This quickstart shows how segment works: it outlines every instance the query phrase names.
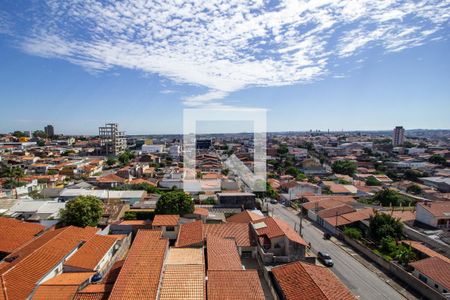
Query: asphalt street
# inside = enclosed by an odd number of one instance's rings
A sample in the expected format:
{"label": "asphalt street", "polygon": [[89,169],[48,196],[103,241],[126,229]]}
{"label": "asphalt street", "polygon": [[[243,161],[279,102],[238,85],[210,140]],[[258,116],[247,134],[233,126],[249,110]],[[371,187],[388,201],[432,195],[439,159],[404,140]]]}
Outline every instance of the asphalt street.
{"label": "asphalt street", "polygon": [[[322,231],[312,224],[304,221],[302,231],[303,237],[306,241],[311,243],[313,252],[317,254],[317,251],[328,252],[334,261],[334,265],[331,269],[344,284],[360,299],[374,300],[381,299],[400,299],[404,300],[405,298],[375,273],[368,269],[351,255],[329,240],[324,240]],[[279,204],[273,205],[269,204],[269,209],[275,217],[282,219],[298,230],[299,218],[296,214]]]}

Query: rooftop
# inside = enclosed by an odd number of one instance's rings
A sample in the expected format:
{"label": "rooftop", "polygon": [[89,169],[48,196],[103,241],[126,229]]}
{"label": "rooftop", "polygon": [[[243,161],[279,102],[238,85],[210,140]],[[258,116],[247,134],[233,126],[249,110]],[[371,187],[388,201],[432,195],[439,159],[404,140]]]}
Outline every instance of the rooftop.
{"label": "rooftop", "polygon": [[213,235],[207,235],[207,248],[208,266],[208,270],[242,270],[242,266],[239,254],[237,248],[236,243],[234,239],[229,239],[217,237]]}
{"label": "rooftop", "polygon": [[203,249],[199,248],[171,248],[166,259],[166,265],[192,264],[196,264],[203,265],[204,263],[203,253]]}
{"label": "rooftop", "polygon": [[223,270],[221,271],[208,271],[208,279],[207,290],[208,300],[222,300],[226,299],[241,300],[263,300],[265,299],[264,295],[258,274],[256,270]]}
{"label": "rooftop", "polygon": [[42,232],[45,228],[44,226],[37,224],[33,223],[29,223],[17,220],[12,218],[8,218],[0,217],[0,252],[10,253],[35,238],[35,236]]}
{"label": "rooftop", "polygon": [[205,299],[205,282],[204,265],[179,265],[167,265],[165,269],[163,282],[162,282],[159,299],[164,300],[198,300]]}
{"label": "rooftop", "polygon": [[331,271],[324,267],[314,265],[301,262],[295,262],[272,268],[272,273],[280,288],[286,300],[299,300],[326,299],[355,300],[356,298],[351,293],[339,280]]}
{"label": "rooftop", "polygon": [[152,226],[177,226],[179,221],[180,217],[179,215],[155,215],[154,219],[152,223]]}
{"label": "rooftop", "polygon": [[430,258],[423,259],[409,264],[414,268],[424,275],[430,278],[444,287],[448,290],[450,290],[450,263],[438,257],[428,257]]}

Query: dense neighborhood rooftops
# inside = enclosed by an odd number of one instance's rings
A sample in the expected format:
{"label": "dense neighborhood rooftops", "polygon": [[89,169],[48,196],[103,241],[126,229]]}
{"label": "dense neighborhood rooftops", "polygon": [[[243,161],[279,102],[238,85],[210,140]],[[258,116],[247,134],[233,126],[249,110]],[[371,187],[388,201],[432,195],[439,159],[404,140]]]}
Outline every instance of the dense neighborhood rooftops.
{"label": "dense neighborhood rooftops", "polygon": [[266,235],[270,239],[282,236],[286,236],[290,241],[306,246],[307,244],[291,227],[291,226],[284,221],[277,218],[267,217],[266,218],[255,221],[252,222],[252,225],[256,232],[258,236]]}
{"label": "dense neighborhood rooftops", "polygon": [[250,237],[250,232],[248,224],[238,223],[224,223],[222,224],[203,224],[203,232],[205,236],[212,235],[219,237],[226,238],[234,238],[238,247],[250,247],[252,244]]}
{"label": "dense neighborhood rooftops", "polygon": [[78,286],[87,281],[96,273],[94,272],[72,272],[68,273],[63,273],[56,276],[42,283],[43,286],[47,285],[48,286],[53,286],[72,285],[76,285]]}
{"label": "dense neighborhood rooftops", "polygon": [[34,238],[46,228],[42,225],[24,222],[15,219],[9,218],[0,217],[0,252],[10,253],[26,243],[30,241]]}
{"label": "dense neighborhood rooftops", "polygon": [[139,230],[131,247],[127,257],[111,292],[110,300],[119,299],[155,299],[157,294],[163,263],[168,245],[168,240],[161,238],[161,231],[157,230]]}
{"label": "dense neighborhood rooftops", "polygon": [[426,210],[435,217],[438,218],[449,218],[450,220],[450,202],[444,201],[437,201],[435,202],[419,203],[416,205],[420,206]]}
{"label": "dense neighborhood rooftops", "polygon": [[226,299],[241,300],[263,300],[265,299],[257,271],[255,270],[222,270],[220,271],[208,271],[207,295],[209,300],[222,300]]}
{"label": "dense neighborhood rooftops", "polygon": [[153,218],[152,226],[177,226],[179,222],[180,218],[180,216],[178,215],[163,215],[157,214],[159,215],[155,215],[154,220]]}
{"label": "dense neighborhood rooftops", "polygon": [[272,273],[283,295],[286,300],[336,299],[345,300],[354,300],[356,299],[351,293],[338,279],[331,271],[324,267],[323,267],[301,262],[296,262],[272,268]]}
{"label": "dense neighborhood rooftops", "polygon": [[448,290],[450,290],[450,262],[444,260],[436,256],[434,256],[411,263],[410,264],[414,269],[436,282],[440,284]]}
{"label": "dense neighborhood rooftops", "polygon": [[213,235],[207,235],[207,244],[208,270],[242,270],[241,260],[234,239],[230,239],[217,237]]}
{"label": "dense neighborhood rooftops", "polygon": [[78,288],[78,285],[40,285],[37,289],[33,295],[33,300],[72,300],[77,292]]}
{"label": "dense neighborhood rooftops", "polygon": [[185,247],[194,245],[198,245],[202,244],[204,239],[203,232],[203,225],[201,221],[194,221],[194,222],[183,224],[180,227],[175,247]]}

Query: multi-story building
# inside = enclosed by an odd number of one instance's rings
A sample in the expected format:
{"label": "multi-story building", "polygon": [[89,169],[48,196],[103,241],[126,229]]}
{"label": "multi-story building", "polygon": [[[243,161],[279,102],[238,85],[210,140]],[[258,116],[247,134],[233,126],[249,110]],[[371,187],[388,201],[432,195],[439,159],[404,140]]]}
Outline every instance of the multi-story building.
{"label": "multi-story building", "polygon": [[54,129],[53,125],[48,125],[44,127],[44,131],[48,137],[53,137],[54,135]]}
{"label": "multi-story building", "polygon": [[101,140],[101,144],[102,152],[106,155],[117,155],[125,151],[127,145],[124,132],[119,131],[117,123],[108,123],[104,125],[106,126],[99,127],[99,135]]}
{"label": "multi-story building", "polygon": [[405,130],[402,126],[398,126],[394,128],[393,135],[393,145],[394,147],[402,145],[404,142]]}

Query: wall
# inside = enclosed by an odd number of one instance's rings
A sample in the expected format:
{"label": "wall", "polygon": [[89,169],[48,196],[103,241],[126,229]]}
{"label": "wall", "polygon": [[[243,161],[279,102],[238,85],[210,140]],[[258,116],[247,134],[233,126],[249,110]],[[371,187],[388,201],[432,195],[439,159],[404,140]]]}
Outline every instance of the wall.
{"label": "wall", "polygon": [[394,262],[387,262],[381,257],[372,252],[372,251],[359,243],[348,237],[344,235],[344,239],[346,243],[347,243],[383,268],[384,270],[393,275],[399,279],[404,283],[421,295],[426,299],[435,300],[441,300],[446,298],[431,287],[421,281],[410,273],[406,271],[399,265]]}
{"label": "wall", "polygon": [[408,226],[404,226],[403,229],[403,234],[407,236],[409,238],[407,239],[417,240],[424,243],[428,245],[432,248],[440,250],[437,252],[442,252],[446,254],[448,257],[450,254],[450,248],[448,245],[441,242],[433,239],[415,230]]}
{"label": "wall", "polygon": [[437,221],[434,217],[433,215],[420,205],[416,205],[416,220],[428,225],[436,227],[437,225]]}

